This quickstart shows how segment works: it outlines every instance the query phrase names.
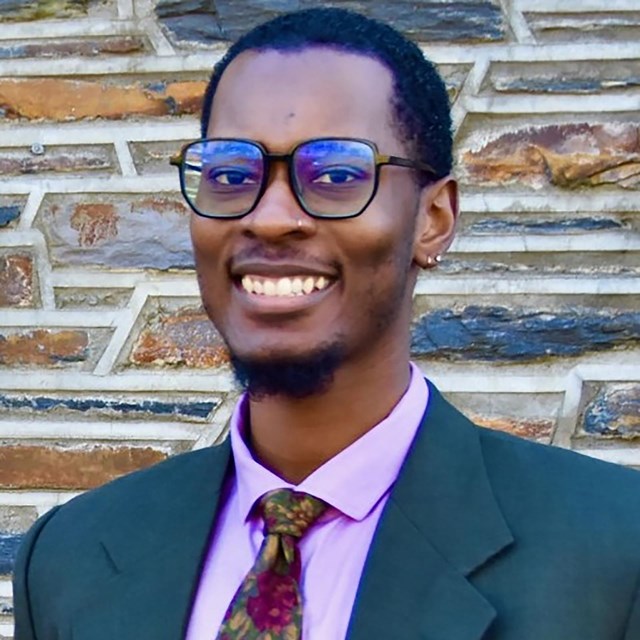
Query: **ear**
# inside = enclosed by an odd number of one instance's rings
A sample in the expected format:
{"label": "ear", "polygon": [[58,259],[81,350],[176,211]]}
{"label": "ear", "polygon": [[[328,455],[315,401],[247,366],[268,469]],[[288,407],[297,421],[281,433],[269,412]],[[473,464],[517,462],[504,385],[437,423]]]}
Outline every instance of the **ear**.
{"label": "ear", "polygon": [[420,193],[414,240],[414,262],[424,269],[436,266],[438,259],[449,247],[453,239],[459,211],[457,181],[449,175],[433,183],[425,186]]}

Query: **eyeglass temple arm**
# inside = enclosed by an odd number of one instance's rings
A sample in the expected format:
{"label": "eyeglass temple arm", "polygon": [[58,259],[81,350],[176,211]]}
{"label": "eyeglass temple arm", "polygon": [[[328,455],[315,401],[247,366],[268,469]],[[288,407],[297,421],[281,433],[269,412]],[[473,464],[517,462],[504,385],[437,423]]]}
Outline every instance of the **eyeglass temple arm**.
{"label": "eyeglass temple arm", "polygon": [[377,164],[387,164],[416,169],[429,173],[435,176],[437,175],[436,171],[429,165],[425,163],[417,162],[391,155],[378,155],[377,160]]}
{"label": "eyeglass temple arm", "polygon": [[183,151],[180,151],[170,157],[169,164],[172,166],[180,167],[184,164],[185,168],[188,168],[194,171],[201,172],[202,169],[201,166],[191,164],[184,161]]}

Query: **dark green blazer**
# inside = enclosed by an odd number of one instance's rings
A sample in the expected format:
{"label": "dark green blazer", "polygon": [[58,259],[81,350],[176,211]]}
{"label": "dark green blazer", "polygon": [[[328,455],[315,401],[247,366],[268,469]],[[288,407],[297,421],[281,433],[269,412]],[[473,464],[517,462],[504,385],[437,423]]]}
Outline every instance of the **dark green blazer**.
{"label": "dark green blazer", "polygon": [[[474,426],[432,389],[428,411],[382,516],[365,564],[349,629],[347,640],[640,640],[640,473]],[[228,444],[186,454],[83,495],[43,517],[30,531],[19,553],[15,574],[16,640],[183,640],[201,565],[215,520],[221,488],[230,464],[230,448]]]}

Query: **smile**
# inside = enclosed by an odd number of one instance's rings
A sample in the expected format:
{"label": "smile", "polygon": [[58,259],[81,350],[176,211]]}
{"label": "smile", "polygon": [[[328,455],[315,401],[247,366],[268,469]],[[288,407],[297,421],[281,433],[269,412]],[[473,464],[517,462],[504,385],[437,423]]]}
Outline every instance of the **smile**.
{"label": "smile", "polygon": [[241,280],[241,286],[247,293],[270,297],[295,297],[308,295],[316,291],[321,291],[327,288],[331,282],[325,276],[317,276],[303,275],[287,277],[281,277],[275,278],[245,274]]}

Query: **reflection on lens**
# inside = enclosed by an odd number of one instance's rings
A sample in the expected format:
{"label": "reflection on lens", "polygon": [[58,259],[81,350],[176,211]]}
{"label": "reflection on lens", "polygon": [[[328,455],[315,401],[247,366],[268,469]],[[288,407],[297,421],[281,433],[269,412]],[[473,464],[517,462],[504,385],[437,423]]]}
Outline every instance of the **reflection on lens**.
{"label": "reflection on lens", "polygon": [[343,217],[356,214],[367,204],[373,193],[375,180],[375,150],[365,142],[346,140],[324,139],[311,141],[298,147],[294,155],[293,173],[296,190],[308,211],[314,215],[330,217]]}
{"label": "reflection on lens", "polygon": [[193,144],[186,150],[183,166],[184,187],[187,198],[200,214],[218,217],[243,215],[252,208],[259,193],[264,169],[263,157],[260,148],[249,142],[237,140],[203,140]]}

